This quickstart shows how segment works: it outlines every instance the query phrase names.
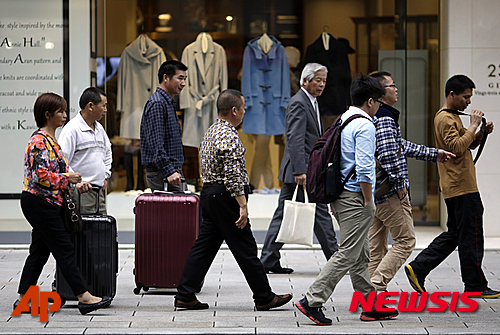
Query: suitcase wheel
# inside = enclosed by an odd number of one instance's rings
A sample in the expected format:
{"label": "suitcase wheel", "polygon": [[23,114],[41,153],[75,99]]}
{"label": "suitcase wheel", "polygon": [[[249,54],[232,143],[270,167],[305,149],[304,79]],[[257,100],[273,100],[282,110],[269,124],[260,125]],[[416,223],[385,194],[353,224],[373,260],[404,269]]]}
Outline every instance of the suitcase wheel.
{"label": "suitcase wheel", "polygon": [[136,281],[136,285],[137,287],[133,289],[134,294],[136,294],[136,295],[140,294],[141,289],[142,289],[146,292],[149,291],[149,287],[142,285],[144,284],[138,283]]}

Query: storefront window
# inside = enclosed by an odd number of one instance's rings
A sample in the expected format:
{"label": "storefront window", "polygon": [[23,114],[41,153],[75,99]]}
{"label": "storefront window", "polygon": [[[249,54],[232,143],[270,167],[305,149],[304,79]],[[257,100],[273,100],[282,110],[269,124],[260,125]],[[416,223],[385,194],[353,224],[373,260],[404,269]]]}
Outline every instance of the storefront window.
{"label": "storefront window", "polygon": [[[339,85],[333,92],[348,92],[350,79],[382,69],[391,72],[399,90],[399,99],[395,107],[401,111],[401,125],[403,137],[419,144],[433,145],[433,115],[439,107],[439,70],[438,1],[432,0],[253,0],[186,0],[181,2],[166,0],[98,0],[97,4],[105,24],[98,26],[98,67],[97,80],[108,93],[109,109],[105,125],[113,144],[114,163],[109,192],[121,192],[147,188],[140,160],[138,137],[131,132],[123,133],[123,122],[130,112],[118,109],[125,104],[116,100],[120,89],[118,62],[124,60],[124,50],[138,39],[146,37],[155,43],[167,59],[182,59],[184,51],[203,33],[209,34],[212,40],[223,48],[226,56],[227,76],[225,86],[244,91],[245,74],[243,70],[245,49],[250,41],[266,35],[284,48],[289,67],[289,79],[278,84],[289,85],[288,91],[291,96],[299,89],[298,79],[305,62],[320,61],[321,57],[312,46],[327,35],[343,45],[342,51],[346,60],[340,69],[329,69],[332,74],[338,74],[342,79],[328,78],[329,82]],[[277,177],[285,143],[285,137],[268,124],[260,131],[246,124],[239,131],[247,150],[246,159],[251,181],[257,191],[270,192],[281,186]],[[439,217],[437,174],[435,165],[409,159],[411,192],[415,221],[420,224],[437,224]],[[187,139],[185,149],[186,162],[182,171],[190,183],[200,186],[198,155],[196,139]],[[323,123],[327,126],[348,106],[348,96],[338,104],[331,103],[328,108],[330,96],[324,96],[323,107],[320,102]],[[190,113],[180,102],[178,114],[184,129],[192,129]],[[200,68],[190,66],[187,76],[195,76]],[[156,76],[157,69],[152,69],[151,75]]]}

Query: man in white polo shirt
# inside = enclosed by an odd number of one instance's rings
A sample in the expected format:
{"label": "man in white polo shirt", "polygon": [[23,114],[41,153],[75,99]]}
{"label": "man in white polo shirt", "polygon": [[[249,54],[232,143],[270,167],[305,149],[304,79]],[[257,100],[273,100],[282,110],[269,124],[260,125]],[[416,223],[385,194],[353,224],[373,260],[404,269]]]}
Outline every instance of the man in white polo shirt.
{"label": "man in white polo shirt", "polygon": [[[67,159],[72,170],[80,172],[82,176],[82,185],[78,185],[83,191],[87,191],[90,187],[95,186],[100,187],[100,195],[99,212],[105,214],[106,210],[104,195],[104,191],[107,186],[107,180],[111,175],[112,154],[110,141],[102,125],[98,122],[105,114],[107,110],[107,98],[105,93],[100,89],[93,87],[86,88],[80,97],[79,104],[81,109],[79,113],[64,126],[59,136],[58,141]],[[96,208],[96,192],[90,192],[82,193],[79,202],[76,187],[71,187],[72,196],[76,204],[80,206],[81,213],[88,213],[95,212]]]}

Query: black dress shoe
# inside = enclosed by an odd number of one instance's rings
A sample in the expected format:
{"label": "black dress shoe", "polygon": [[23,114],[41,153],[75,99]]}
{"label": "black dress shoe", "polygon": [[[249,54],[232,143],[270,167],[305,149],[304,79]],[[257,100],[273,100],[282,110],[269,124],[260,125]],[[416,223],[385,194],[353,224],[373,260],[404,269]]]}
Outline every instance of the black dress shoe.
{"label": "black dress shoe", "polygon": [[101,308],[105,308],[109,306],[112,302],[112,298],[108,297],[102,297],[102,301],[92,304],[85,304],[81,302],[78,303],[78,308],[81,314],[84,315],[94,311]]}
{"label": "black dress shoe", "polygon": [[[15,310],[19,304],[20,302],[19,298],[18,300],[17,298],[13,305],[13,310]],[[30,314],[31,312],[31,306],[30,308],[28,311],[24,311],[20,313],[25,313]]]}
{"label": "black dress shoe", "polygon": [[[18,300],[17,298],[13,305],[13,310],[15,310],[19,304],[20,302],[19,298]],[[61,298],[61,305],[60,307],[64,306],[65,302],[66,304],[66,299]],[[55,303],[53,302],[55,301],[51,298],[48,298],[48,302],[51,304]],[[32,313],[29,311],[27,312],[22,312],[25,313]]]}
{"label": "black dress shoe", "polygon": [[[19,298],[18,300],[17,298],[13,305],[13,310],[15,310],[19,304],[20,302]],[[25,313],[31,313],[29,312],[22,312]]]}
{"label": "black dress shoe", "polygon": [[[59,307],[63,307],[65,305],[66,301],[66,299],[61,297],[61,306]],[[53,304],[54,302],[53,298],[48,298],[48,302],[49,304]]]}
{"label": "black dress shoe", "polygon": [[279,267],[269,268],[265,268],[266,272],[266,273],[283,274],[290,274],[294,272],[295,271],[291,268],[289,268],[278,266]]}
{"label": "black dress shoe", "polygon": [[192,310],[208,309],[209,307],[208,303],[203,303],[198,300],[194,300],[190,302],[185,302],[176,298],[175,298],[174,302],[174,306],[177,308],[182,308]]}

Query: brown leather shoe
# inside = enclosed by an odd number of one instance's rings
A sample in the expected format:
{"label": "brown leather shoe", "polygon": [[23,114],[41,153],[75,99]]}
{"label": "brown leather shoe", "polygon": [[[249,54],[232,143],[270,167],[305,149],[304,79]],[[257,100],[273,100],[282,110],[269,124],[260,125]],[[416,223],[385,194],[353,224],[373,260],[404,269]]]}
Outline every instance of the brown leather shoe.
{"label": "brown leather shoe", "polygon": [[291,294],[279,295],[275,294],[275,296],[273,300],[269,303],[265,305],[255,305],[256,309],[259,311],[266,311],[272,308],[275,308],[280,307],[284,305],[290,301],[293,297],[293,295]]}
{"label": "brown leather shoe", "polygon": [[208,309],[209,307],[208,303],[203,303],[198,300],[194,300],[190,302],[184,302],[180,300],[176,299],[175,298],[174,305],[177,308],[182,308],[191,310],[195,310]]}

